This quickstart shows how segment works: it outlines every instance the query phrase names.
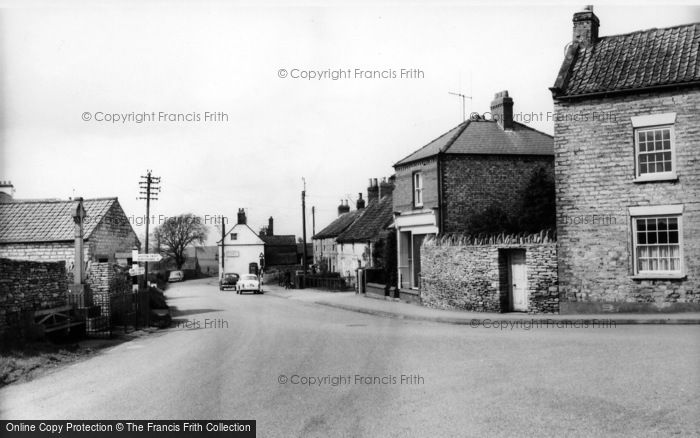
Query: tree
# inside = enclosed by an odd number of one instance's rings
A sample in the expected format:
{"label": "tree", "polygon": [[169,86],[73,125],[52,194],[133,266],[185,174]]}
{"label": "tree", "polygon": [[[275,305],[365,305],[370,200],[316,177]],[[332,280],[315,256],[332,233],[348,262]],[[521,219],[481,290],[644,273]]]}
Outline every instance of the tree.
{"label": "tree", "polygon": [[189,213],[170,218],[161,225],[156,228],[154,232],[155,241],[161,245],[161,252],[166,255],[171,257],[175,262],[178,270],[181,269],[186,259],[185,248],[193,243],[198,243],[203,244],[207,236],[208,231],[205,225],[194,215]]}

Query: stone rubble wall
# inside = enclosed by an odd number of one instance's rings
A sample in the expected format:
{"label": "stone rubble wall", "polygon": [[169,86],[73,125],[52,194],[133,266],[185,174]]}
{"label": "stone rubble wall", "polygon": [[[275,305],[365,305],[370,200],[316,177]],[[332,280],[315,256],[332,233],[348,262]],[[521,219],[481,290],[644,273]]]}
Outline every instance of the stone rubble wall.
{"label": "stone rubble wall", "polygon": [[528,284],[528,313],[559,313],[556,247],[555,242],[517,244],[509,243],[477,245],[423,245],[421,252],[422,281],[421,286],[421,302],[427,307],[442,309],[474,311],[479,312],[508,312],[508,282],[506,249],[525,249]]}

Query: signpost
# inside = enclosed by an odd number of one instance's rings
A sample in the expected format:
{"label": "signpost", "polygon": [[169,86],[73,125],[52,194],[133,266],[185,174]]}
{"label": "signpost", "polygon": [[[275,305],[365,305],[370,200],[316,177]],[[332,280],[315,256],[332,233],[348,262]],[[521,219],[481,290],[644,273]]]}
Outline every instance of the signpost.
{"label": "signpost", "polygon": [[145,269],[146,268],[138,266],[140,267],[136,267],[129,269],[129,273],[131,276],[144,275],[145,273]]}
{"label": "signpost", "polygon": [[139,262],[158,262],[162,260],[162,255],[160,254],[144,253],[138,253],[140,254],[136,254],[136,259],[135,257],[134,261]]}

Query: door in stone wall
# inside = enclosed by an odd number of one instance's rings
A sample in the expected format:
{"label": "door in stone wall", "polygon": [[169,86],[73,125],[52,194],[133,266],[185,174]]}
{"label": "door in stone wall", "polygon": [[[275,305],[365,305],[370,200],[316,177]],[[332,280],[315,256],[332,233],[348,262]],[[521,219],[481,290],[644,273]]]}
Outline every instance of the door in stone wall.
{"label": "door in stone wall", "polygon": [[527,286],[527,272],[525,256],[525,250],[513,250],[509,252],[509,295],[510,306],[512,311],[527,311],[528,307]]}

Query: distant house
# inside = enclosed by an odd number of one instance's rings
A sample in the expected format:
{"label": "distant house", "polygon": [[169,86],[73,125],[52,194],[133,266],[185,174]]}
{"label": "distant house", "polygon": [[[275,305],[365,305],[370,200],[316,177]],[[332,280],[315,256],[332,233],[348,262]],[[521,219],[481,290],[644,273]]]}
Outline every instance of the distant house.
{"label": "distant house", "polygon": [[[0,258],[36,261],[65,261],[69,271],[74,263],[74,223],[71,211],[77,206],[77,201],[65,200],[18,200],[5,196],[5,202],[0,202]],[[83,199],[83,205],[88,217],[84,218],[84,262],[105,262],[118,263],[126,266],[131,263],[131,252],[133,248],[140,247],[140,243],[127,216],[116,198],[105,198]]]}
{"label": "distant house", "polygon": [[341,201],[338,210],[338,217],[328,225],[312,237],[314,264],[318,266],[322,271],[335,272],[339,272],[338,255],[338,248],[336,238],[352,224],[360,215],[364,206],[364,200],[361,204],[358,200],[357,210],[350,211],[349,203]]}
{"label": "distant house", "polygon": [[282,266],[297,265],[297,248],[296,237],[293,235],[274,235],[274,220],[272,216],[268,220],[268,226],[261,229],[259,236],[263,241],[265,245],[264,258],[265,269]]}
{"label": "distant house", "polygon": [[394,166],[396,173],[396,187],[393,193],[394,224],[397,234],[397,251],[399,286],[402,293],[420,296],[421,278],[421,246],[427,236],[454,233],[473,233],[470,224],[473,219],[493,208],[512,218],[519,214],[525,190],[534,175],[539,172],[553,177],[553,140],[551,136],[514,121],[513,101],[506,90],[496,94],[491,106],[492,120],[480,118],[463,122],[399,161]]}
{"label": "distant house", "polygon": [[393,201],[392,194],[394,187],[393,178],[389,182],[383,181],[377,185],[376,179],[372,181],[368,189],[367,206],[361,209],[361,213],[353,223],[337,236],[336,241],[337,247],[337,269],[343,276],[353,279],[356,268],[375,268],[373,254],[376,244],[385,237],[384,233],[393,221]]}
{"label": "distant house", "polygon": [[[314,264],[314,250],[313,243],[306,243],[306,249],[307,265],[310,266]],[[297,243],[297,265],[303,265],[304,249],[304,243]]]}
{"label": "distant house", "polygon": [[215,246],[194,246],[192,247],[188,247],[185,252],[188,260],[192,259],[196,259],[198,267],[198,275],[213,276],[218,276],[219,262],[219,247]]}
{"label": "distant house", "polygon": [[590,7],[573,15],[573,37],[552,90],[555,109],[555,155],[560,307],[561,313],[615,311],[700,311],[700,105],[700,23],[600,37],[598,18]]}
{"label": "distant house", "polygon": [[350,283],[354,283],[356,269],[373,267],[373,259],[372,255],[375,244],[382,238],[382,234],[393,220],[393,210],[392,193],[394,188],[393,179],[379,183],[376,179],[370,179],[370,184],[367,191],[366,201],[360,192],[356,206],[356,210],[351,211],[347,201],[342,201],[338,209],[339,217],[312,238],[313,246],[314,263],[331,272],[339,273]]}
{"label": "distant house", "polygon": [[265,241],[254,231],[248,226],[246,214],[244,209],[239,209],[237,217],[237,222],[225,235],[223,239],[218,242],[220,251],[220,258],[223,262],[222,267],[219,271],[220,276],[226,273],[236,273],[240,275],[246,274],[250,272],[252,267],[259,269],[261,260],[265,254]]}

